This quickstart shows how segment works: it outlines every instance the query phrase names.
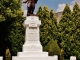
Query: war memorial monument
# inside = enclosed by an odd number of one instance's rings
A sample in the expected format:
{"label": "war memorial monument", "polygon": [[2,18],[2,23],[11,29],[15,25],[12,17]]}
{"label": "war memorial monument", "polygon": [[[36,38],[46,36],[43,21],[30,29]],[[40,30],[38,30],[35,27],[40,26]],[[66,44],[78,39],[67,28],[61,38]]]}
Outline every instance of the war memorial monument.
{"label": "war memorial monument", "polygon": [[37,15],[33,13],[35,8],[35,4],[36,4],[38,0],[26,0],[24,1],[23,2],[23,3],[27,3],[27,15],[26,19],[23,24],[25,28],[25,42],[22,48],[22,52],[18,52],[16,57],[15,55],[14,57],[13,55],[12,60],[57,60],[58,58],[58,56],[57,55],[53,56],[48,56],[48,52],[43,52],[43,50],[42,46],[40,42],[39,28],[39,27],[41,24],[41,19],[40,21],[38,16],[35,16]]}
{"label": "war memorial monument", "polygon": [[[12,60],[58,60],[58,56],[56,55],[52,56],[48,56],[48,52],[43,52],[43,48],[40,42],[40,36],[39,31],[39,27],[41,24],[41,19],[40,21],[38,16],[35,16],[37,15],[33,13],[35,8],[35,4],[36,4],[38,0],[26,0],[24,1],[23,2],[23,3],[27,3],[27,15],[26,19],[23,24],[25,28],[25,43],[24,43],[22,48],[22,52],[18,52],[16,57],[15,55],[14,57],[13,55]],[[2,60],[2,57],[0,57],[0,60]],[[73,58],[70,60],[74,60],[74,58]]]}

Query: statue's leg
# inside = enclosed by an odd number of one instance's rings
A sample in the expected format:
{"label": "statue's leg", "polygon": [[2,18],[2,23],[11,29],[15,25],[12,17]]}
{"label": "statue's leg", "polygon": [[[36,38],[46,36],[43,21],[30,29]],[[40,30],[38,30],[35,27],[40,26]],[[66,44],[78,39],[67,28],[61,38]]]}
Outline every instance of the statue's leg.
{"label": "statue's leg", "polygon": [[32,3],[32,7],[31,11],[32,9],[31,13],[33,14],[35,7],[35,3]]}
{"label": "statue's leg", "polygon": [[27,7],[27,13],[30,13],[30,7]]}
{"label": "statue's leg", "polygon": [[31,13],[31,4],[32,3],[28,2],[27,7],[28,12],[27,10],[27,15],[28,17]]}
{"label": "statue's leg", "polygon": [[27,17],[29,13],[29,7],[27,7]]}

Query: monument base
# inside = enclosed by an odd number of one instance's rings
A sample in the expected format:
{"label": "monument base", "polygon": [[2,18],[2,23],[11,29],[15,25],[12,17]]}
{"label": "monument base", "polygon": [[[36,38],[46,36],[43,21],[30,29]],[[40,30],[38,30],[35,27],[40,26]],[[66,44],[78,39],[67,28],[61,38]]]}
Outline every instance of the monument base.
{"label": "monument base", "polygon": [[3,60],[3,57],[0,56],[0,60]]}
{"label": "monument base", "polygon": [[39,56],[40,57],[16,57],[14,55],[12,60],[59,60],[57,58],[59,57],[55,56],[51,57],[45,57],[47,56],[43,57]]}
{"label": "monument base", "polygon": [[16,57],[15,55],[14,57],[13,55],[12,60],[58,60],[58,56],[51,56],[53,57],[48,56],[48,52],[43,52],[43,50],[42,46],[40,42],[39,29],[40,24],[41,26],[41,22],[37,16],[28,16],[24,22],[24,25],[26,29],[25,36],[25,42],[22,48],[22,52],[18,52]]}
{"label": "monument base", "polygon": [[42,47],[39,41],[29,41],[31,42],[28,41],[27,40],[23,46],[23,50],[21,51],[26,52],[42,52]]}

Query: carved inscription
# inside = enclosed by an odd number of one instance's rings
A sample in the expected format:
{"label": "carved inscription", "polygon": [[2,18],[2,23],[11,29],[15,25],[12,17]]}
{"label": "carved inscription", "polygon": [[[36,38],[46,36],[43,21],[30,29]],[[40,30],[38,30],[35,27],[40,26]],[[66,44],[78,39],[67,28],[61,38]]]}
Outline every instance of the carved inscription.
{"label": "carved inscription", "polygon": [[29,29],[28,32],[28,40],[31,41],[35,41],[39,40],[39,34],[37,29]]}
{"label": "carved inscription", "polygon": [[29,27],[29,29],[37,29],[37,27]]}

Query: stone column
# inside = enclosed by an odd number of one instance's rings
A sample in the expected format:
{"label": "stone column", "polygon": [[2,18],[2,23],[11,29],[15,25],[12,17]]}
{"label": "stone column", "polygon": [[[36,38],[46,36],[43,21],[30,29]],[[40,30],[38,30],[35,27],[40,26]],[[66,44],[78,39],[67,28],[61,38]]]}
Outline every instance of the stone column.
{"label": "stone column", "polygon": [[4,60],[3,59],[0,55],[0,60]]}
{"label": "stone column", "polygon": [[76,60],[76,57],[75,56],[71,56],[70,59],[71,60]]}
{"label": "stone column", "polygon": [[37,16],[28,16],[24,22],[23,24],[25,28],[25,44],[23,46],[23,52],[26,52],[31,51],[29,52],[38,51],[38,52],[42,51],[42,47],[40,43],[40,38],[39,31],[39,27],[41,24],[41,22]]}

